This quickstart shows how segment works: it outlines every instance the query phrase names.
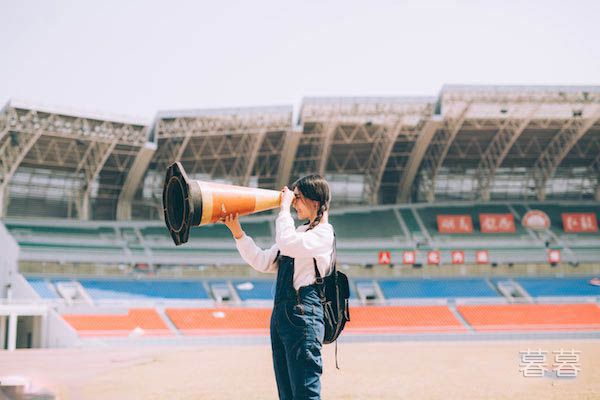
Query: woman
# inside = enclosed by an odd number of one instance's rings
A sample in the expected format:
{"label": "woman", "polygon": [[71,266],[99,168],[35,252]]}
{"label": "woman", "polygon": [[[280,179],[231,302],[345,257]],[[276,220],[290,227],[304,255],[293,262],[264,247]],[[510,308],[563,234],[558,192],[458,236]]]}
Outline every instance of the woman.
{"label": "woman", "polygon": [[[315,284],[316,280],[315,265],[321,277],[328,275],[332,267],[331,261],[334,239],[334,231],[328,220],[328,210],[330,199],[330,191],[327,181],[319,175],[308,175],[294,182],[291,192],[286,186],[282,191],[281,208],[276,221],[276,242],[269,250],[262,250],[244,232],[239,223],[237,214],[225,216],[224,222],[231,231],[235,239],[237,248],[244,260],[257,271],[277,273],[276,291],[270,329],[273,361],[279,397],[281,399],[320,399],[320,377],[322,373],[321,349],[324,335],[323,311]],[[291,205],[293,205],[300,220],[309,219],[307,223],[296,228],[290,212]]]}

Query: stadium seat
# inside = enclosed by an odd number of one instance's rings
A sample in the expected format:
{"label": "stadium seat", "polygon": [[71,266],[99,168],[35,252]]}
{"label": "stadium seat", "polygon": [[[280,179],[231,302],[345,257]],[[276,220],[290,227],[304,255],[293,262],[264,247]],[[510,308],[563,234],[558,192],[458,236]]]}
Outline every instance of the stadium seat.
{"label": "stadium seat", "polygon": [[137,299],[210,299],[201,281],[149,280],[129,280],[107,279],[77,279],[94,300],[116,299],[114,300]]}
{"label": "stadium seat", "polygon": [[27,281],[32,287],[40,296],[41,298],[48,299],[56,299],[60,298],[53,287],[51,283],[47,280],[40,278],[29,278],[28,276]]}
{"label": "stadium seat", "polygon": [[242,301],[251,300],[271,300],[274,298],[275,286],[275,280],[234,280],[232,283]]}
{"label": "stadium seat", "polygon": [[89,314],[63,314],[62,317],[75,329],[79,336],[83,337],[106,336],[127,336],[131,335],[148,336],[165,336],[172,335],[171,331],[155,309],[130,309],[125,315],[103,314],[99,315]]}
{"label": "stadium seat", "polygon": [[531,278],[527,277],[515,279],[532,297],[553,296],[600,296],[600,287],[592,285],[589,282],[592,277],[574,277],[552,278]]}
{"label": "stadium seat", "polygon": [[270,308],[216,308],[212,309],[188,308],[166,308],[165,313],[182,334],[187,335],[219,335],[226,334],[237,335],[258,334],[263,335],[268,333],[270,317],[272,312]]}
{"label": "stadium seat", "polygon": [[363,333],[376,334],[442,332],[465,332],[466,328],[454,315],[447,306],[424,306],[369,306],[355,307],[351,308],[351,320],[346,324],[347,329],[345,332],[358,334]]}
{"label": "stadium seat", "polygon": [[332,214],[329,219],[331,223],[335,228],[336,236],[342,240],[347,239],[376,238],[382,238],[391,239],[395,237],[400,238],[404,236],[402,230],[394,213],[392,210],[372,210],[365,212],[350,212],[342,214]]}
{"label": "stadium seat", "polygon": [[490,297],[499,297],[499,294],[492,289],[484,279],[480,278],[474,278],[470,279],[411,279],[379,280],[379,285],[386,299],[427,298]]}
{"label": "stadium seat", "polygon": [[457,310],[469,324],[477,331],[528,331],[533,330],[540,331],[551,330],[555,331],[570,330],[600,330],[600,307],[595,304],[511,304],[507,305],[457,305]]}

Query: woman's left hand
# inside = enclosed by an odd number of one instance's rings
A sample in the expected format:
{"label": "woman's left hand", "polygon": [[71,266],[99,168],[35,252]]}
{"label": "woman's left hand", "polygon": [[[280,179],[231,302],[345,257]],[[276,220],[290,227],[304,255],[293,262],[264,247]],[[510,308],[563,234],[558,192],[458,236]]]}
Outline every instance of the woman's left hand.
{"label": "woman's left hand", "polygon": [[281,210],[289,210],[294,199],[294,193],[285,186],[282,190],[280,208],[281,206]]}

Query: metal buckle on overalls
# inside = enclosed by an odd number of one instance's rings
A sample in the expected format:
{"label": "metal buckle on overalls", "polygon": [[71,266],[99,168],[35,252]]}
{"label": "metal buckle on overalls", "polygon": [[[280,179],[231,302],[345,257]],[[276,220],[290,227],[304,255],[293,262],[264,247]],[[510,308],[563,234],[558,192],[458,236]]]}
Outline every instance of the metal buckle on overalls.
{"label": "metal buckle on overalls", "polygon": [[316,279],[316,283],[320,285],[322,285],[324,281],[325,280],[321,277],[317,277]]}
{"label": "metal buckle on overalls", "polygon": [[301,303],[299,290],[297,290],[295,291],[296,297],[296,303],[293,308],[294,308],[294,310],[302,315],[304,315],[304,307],[302,303]]}

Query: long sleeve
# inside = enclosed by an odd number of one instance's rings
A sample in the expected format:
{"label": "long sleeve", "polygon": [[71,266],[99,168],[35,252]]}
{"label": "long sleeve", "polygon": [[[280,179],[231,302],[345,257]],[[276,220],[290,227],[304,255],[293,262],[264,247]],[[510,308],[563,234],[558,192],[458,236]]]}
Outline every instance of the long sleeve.
{"label": "long sleeve", "polygon": [[297,232],[295,228],[293,219],[289,211],[280,211],[276,221],[276,244],[283,254],[292,257],[305,257],[330,252],[333,244],[333,231],[329,225],[319,225],[314,229],[304,232]]}
{"label": "long sleeve", "polygon": [[251,267],[260,272],[269,272],[273,273],[277,271],[277,264],[275,261],[277,255],[278,249],[277,245],[275,244],[269,249],[264,250],[257,246],[252,238],[248,236],[245,233],[240,239],[235,239],[236,246],[241,256]]}

